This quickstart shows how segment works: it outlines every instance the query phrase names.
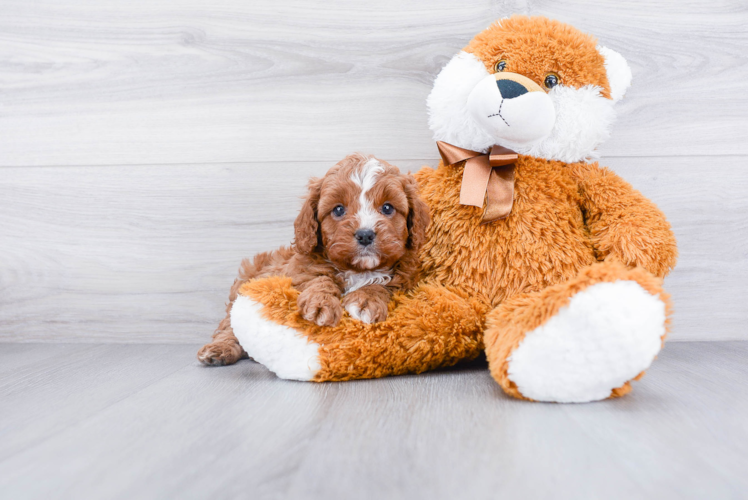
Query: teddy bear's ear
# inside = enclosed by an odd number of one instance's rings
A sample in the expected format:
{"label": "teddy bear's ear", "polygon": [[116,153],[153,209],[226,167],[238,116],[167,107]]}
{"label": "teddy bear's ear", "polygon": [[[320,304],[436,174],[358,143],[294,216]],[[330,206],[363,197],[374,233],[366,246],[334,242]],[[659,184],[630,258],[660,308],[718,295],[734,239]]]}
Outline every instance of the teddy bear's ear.
{"label": "teddy bear's ear", "polygon": [[614,102],[621,100],[630,86],[632,78],[631,70],[623,56],[617,52],[604,46],[597,46],[599,53],[605,58],[605,66],[607,75],[611,89],[611,96]]}

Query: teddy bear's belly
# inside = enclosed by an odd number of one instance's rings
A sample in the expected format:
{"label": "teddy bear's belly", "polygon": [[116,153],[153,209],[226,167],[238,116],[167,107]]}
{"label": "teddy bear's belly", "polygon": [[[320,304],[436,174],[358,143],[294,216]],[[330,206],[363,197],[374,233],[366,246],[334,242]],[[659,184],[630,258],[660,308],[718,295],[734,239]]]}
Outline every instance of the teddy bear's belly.
{"label": "teddy bear's belly", "polygon": [[455,220],[454,213],[443,218],[436,216],[432,222],[429,241],[422,255],[426,276],[444,285],[457,287],[478,295],[494,306],[506,298],[521,293],[539,290],[574,277],[580,270],[596,261],[594,250],[584,225],[581,213],[576,206],[560,204],[555,212],[546,213],[514,211],[508,219],[482,225],[473,220]]}
{"label": "teddy bear's belly", "polygon": [[435,170],[424,168],[416,174],[422,195],[431,209],[431,222],[426,243],[421,253],[425,276],[444,285],[458,287],[485,300],[493,306],[516,294],[538,290],[567,280],[577,275],[580,270],[596,261],[595,253],[580,206],[581,202],[578,185],[565,164],[521,156],[515,167],[514,202],[511,213],[507,218],[485,224],[481,223],[482,208],[459,205],[462,171],[441,165]]}

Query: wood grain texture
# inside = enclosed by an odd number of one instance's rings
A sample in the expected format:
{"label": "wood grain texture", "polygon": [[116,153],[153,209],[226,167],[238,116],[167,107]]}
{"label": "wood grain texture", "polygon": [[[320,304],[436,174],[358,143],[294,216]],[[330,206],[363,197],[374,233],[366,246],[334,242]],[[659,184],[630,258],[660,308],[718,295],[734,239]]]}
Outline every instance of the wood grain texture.
{"label": "wood grain texture", "polygon": [[602,43],[626,55],[634,72],[634,85],[620,107],[620,120],[602,151],[605,161],[660,205],[672,220],[682,250],[679,266],[667,283],[677,305],[672,339],[748,339],[744,301],[748,272],[745,164],[748,159],[748,98],[741,85],[748,80],[748,5],[739,1],[622,2],[583,0],[354,1],[186,0],[38,1],[0,0],[0,277],[0,341],[200,342],[214,329],[240,258],[290,242],[291,228],[305,180],[354,150],[369,151],[409,169],[436,162],[437,154],[426,125],[425,97],[438,70],[476,33],[493,20],[514,12],[554,17],[597,35]]}
{"label": "wood grain texture", "polygon": [[[291,242],[292,227],[308,177],[323,174],[332,163],[320,162],[165,166],[4,168],[0,180],[0,313],[0,341],[200,342],[206,339],[223,316],[223,306],[241,258]],[[673,295],[676,309],[671,340],[748,339],[748,311],[745,307],[745,285],[748,281],[748,220],[748,177],[744,157],[684,157],[680,158],[616,158],[604,161],[662,208],[674,227],[681,254],[676,270],[667,280],[667,288]],[[414,170],[425,162],[393,161],[402,168]]]}
{"label": "wood grain texture", "polygon": [[[369,381],[317,384],[281,381],[255,362],[247,361],[217,370],[200,366],[193,358],[197,346],[85,346],[75,354],[69,346],[35,345],[36,357],[50,360],[5,375],[0,392],[0,442],[12,442],[13,450],[0,456],[0,498],[199,498],[412,499],[557,498],[662,499],[744,498],[748,493],[748,429],[744,423],[748,405],[748,342],[670,343],[631,395],[612,401],[578,405],[528,403],[507,398],[479,362],[464,369]],[[22,354],[0,344],[0,366]]]}
{"label": "wood grain texture", "polygon": [[[115,350],[103,345],[90,344],[43,346],[36,344],[1,344],[0,351],[3,367],[0,371],[0,397],[2,409],[2,445],[0,449],[0,462],[39,443],[90,416],[113,405],[187,365],[186,349],[132,345],[120,346]],[[174,356],[175,350],[183,355]]]}
{"label": "wood grain texture", "polygon": [[748,79],[748,6],[739,0],[646,2],[623,2],[588,0],[470,0],[462,2],[435,0],[369,2],[361,1],[188,0],[44,1],[1,0],[0,62],[0,165],[67,165],[168,164],[264,161],[333,161],[356,149],[374,150],[386,158],[437,158],[426,124],[425,100],[436,73],[472,36],[494,20],[512,13],[541,14],[560,19],[597,35],[602,43],[625,54],[634,71],[634,86],[620,106],[620,120],[611,140],[602,148],[604,156],[635,156],[748,154],[748,98],[741,85]]}

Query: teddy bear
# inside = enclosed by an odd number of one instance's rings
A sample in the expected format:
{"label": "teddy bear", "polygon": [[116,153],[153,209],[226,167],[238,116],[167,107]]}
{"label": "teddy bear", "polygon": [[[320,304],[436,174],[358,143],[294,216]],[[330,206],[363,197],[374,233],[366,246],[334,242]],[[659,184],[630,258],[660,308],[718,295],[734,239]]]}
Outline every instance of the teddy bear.
{"label": "teddy bear", "polygon": [[431,221],[421,253],[422,269],[415,288],[392,296],[385,321],[368,325],[346,314],[337,326],[319,326],[304,319],[297,308],[298,293],[284,275],[244,282],[231,312],[231,327],[246,353],[281,378],[314,382],[339,381],[426,372],[485,354],[491,374],[507,395],[526,400],[554,402],[589,402],[625,395],[655,359],[667,334],[672,305],[661,281],[677,263],[676,240],[662,211],[612,171],[598,165],[596,148],[609,137],[616,105],[630,85],[631,72],[623,56],[569,25],[543,17],[512,16],[495,22],[469,42],[439,73],[428,98],[429,124],[442,160],[436,168],[425,167],[415,174],[421,196],[429,206]]}

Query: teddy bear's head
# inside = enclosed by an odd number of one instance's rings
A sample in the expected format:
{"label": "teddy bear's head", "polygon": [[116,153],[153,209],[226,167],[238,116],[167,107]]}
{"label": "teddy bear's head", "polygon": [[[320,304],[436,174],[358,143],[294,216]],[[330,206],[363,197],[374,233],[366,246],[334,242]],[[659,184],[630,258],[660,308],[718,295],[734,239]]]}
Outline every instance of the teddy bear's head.
{"label": "teddy bear's head", "polygon": [[594,38],[566,24],[541,17],[514,16],[500,20],[479,34],[440,71],[428,98],[429,124],[436,140],[446,142],[462,148],[484,152],[497,143],[521,154],[566,162],[576,162],[595,157],[595,148],[609,137],[609,129],[615,118],[614,103],[622,98],[631,81],[631,72],[624,58],[612,50],[597,45]]}

